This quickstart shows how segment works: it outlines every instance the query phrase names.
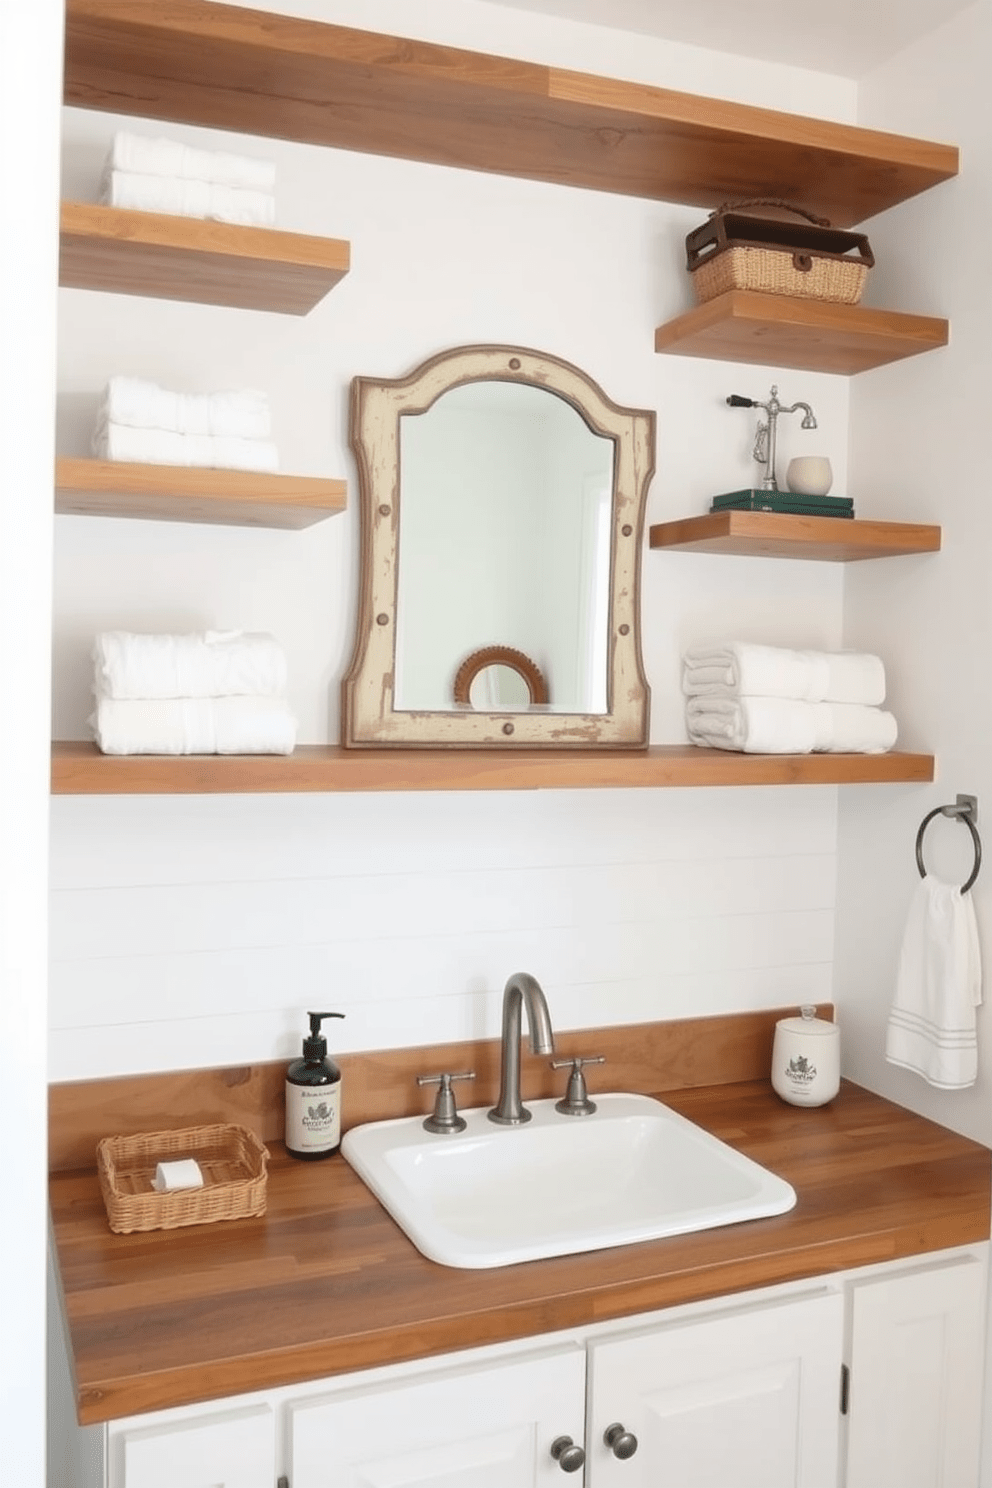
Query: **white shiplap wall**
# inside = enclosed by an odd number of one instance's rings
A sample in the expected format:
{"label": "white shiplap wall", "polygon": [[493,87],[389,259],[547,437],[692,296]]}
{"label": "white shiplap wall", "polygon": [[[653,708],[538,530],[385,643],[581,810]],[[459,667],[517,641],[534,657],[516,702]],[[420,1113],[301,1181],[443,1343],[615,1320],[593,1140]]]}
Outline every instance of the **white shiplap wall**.
{"label": "white shiplap wall", "polygon": [[[331,1033],[339,1048],[383,1047],[495,1033],[500,990],[511,971],[529,969],[544,982],[559,1028],[790,1003],[831,995],[836,791],[791,789],[146,799],[56,799],[52,814],[51,1076],[55,1080],[295,1055],[306,1007],[337,1007],[348,1019]],[[346,422],[348,384],[354,375],[397,377],[443,347],[482,341],[518,342],[576,361],[617,402],[658,411],[658,471],[649,496],[649,522],[704,510],[713,493],[751,482],[753,419],[725,407],[733,390],[763,397],[777,380],[786,399],[811,401],[841,489],[846,467],[847,379],[655,356],[653,328],[691,304],[682,240],[701,212],[615,196],[174,126],[166,132],[200,146],[240,149],[276,160],[280,226],[352,241],[352,273],[305,319],[69,291],[60,294],[58,451],[85,454],[102,384],[116,371],[195,391],[250,384],[268,391],[286,471],[349,477],[349,512],[302,534],[60,517],[56,524],[53,711],[56,737],[86,737],[92,634],[99,629],[269,628],[285,644],[301,743],[338,738],[337,685],[349,659],[357,583],[357,504]],[[846,119],[854,109],[852,84],[461,0],[359,7],[347,0],[302,0],[277,7],[597,71]],[[642,611],[655,743],[684,738],[677,658],[684,645],[727,635],[809,647],[839,644],[843,579],[838,566],[645,553]],[[114,129],[159,132],[158,125],[69,109],[64,118],[63,194],[92,199]],[[783,463],[813,437],[784,426],[780,446]]]}

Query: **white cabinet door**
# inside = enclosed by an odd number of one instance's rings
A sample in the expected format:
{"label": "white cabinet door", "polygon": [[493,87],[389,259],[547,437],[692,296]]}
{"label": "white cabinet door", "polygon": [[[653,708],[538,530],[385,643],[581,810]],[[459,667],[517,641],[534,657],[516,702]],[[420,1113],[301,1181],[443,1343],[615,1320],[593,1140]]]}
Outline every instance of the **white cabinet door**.
{"label": "white cabinet door", "polygon": [[121,1432],[111,1437],[111,1488],[273,1488],[276,1480],[274,1417],[268,1406],[253,1406]]}
{"label": "white cabinet door", "polygon": [[[706,1317],[591,1346],[591,1399],[588,1435],[587,1488],[741,1488],[836,1488],[839,1444],[839,1410],[844,1308],[841,1294],[823,1294]],[[637,1441],[634,1454],[620,1461],[604,1440],[604,1432],[617,1423]]]}
{"label": "white cabinet door", "polygon": [[954,1263],[889,1277],[877,1277],[854,1285],[847,1471],[846,1488],[977,1488],[979,1473],[985,1319],[986,1262],[968,1256]]}
{"label": "white cabinet door", "polygon": [[581,1447],[583,1437],[585,1351],[571,1346],[485,1366],[453,1367],[375,1387],[351,1389],[290,1405],[291,1488],[540,1488],[583,1482],[581,1468],[563,1479],[560,1463],[551,1456],[552,1443],[565,1434]]}

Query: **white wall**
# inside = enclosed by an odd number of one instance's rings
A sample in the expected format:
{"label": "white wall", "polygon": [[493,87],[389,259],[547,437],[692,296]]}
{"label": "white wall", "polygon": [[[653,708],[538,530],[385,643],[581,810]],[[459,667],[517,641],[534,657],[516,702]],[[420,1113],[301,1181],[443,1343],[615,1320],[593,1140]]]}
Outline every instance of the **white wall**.
{"label": "white wall", "polygon": [[[952,335],[948,349],[856,380],[851,403],[851,490],[873,516],[941,523],[944,547],[940,555],[851,569],[846,578],[845,641],[854,646],[869,636],[885,649],[894,702],[908,745],[936,752],[939,778],[931,789],[909,793],[862,792],[841,798],[835,993],[844,1032],[846,1069],[856,1080],[911,1108],[992,1146],[992,1036],[987,1005],[979,1014],[979,1077],[971,1090],[950,1093],[933,1090],[923,1080],[884,1062],[885,1029],[906,909],[917,880],[913,843],[925,812],[963,792],[979,796],[980,828],[987,844],[992,816],[992,695],[989,666],[992,519],[987,476],[989,425],[988,373],[992,326],[988,246],[992,229],[992,106],[986,64],[992,52],[992,7],[985,0],[863,81],[859,122],[954,142],[962,149],[960,177],[868,224],[879,267],[874,271],[873,302],[949,317]],[[938,818],[925,835],[927,868],[950,881],[962,882],[972,867],[970,837],[962,827]],[[988,1004],[992,955],[992,902],[988,861],[973,891],[986,966],[985,993]],[[983,1485],[992,1484],[992,1396],[988,1388]]]}
{"label": "white wall", "polygon": [[61,4],[39,0],[33,6],[0,6],[0,162],[8,211],[0,241],[0,428],[4,458],[0,521],[0,657],[6,697],[5,725],[0,734],[0,1120],[6,1141],[6,1219],[0,1235],[0,1455],[5,1482],[40,1488],[45,1472],[45,1251],[47,1234],[45,1041],[47,1020],[45,963],[47,810],[48,802],[49,668],[53,394],[57,220],[58,99],[60,90]]}
{"label": "white wall", "polygon": [[[359,1049],[497,1032],[501,988],[510,972],[527,968],[542,978],[559,1028],[773,1005],[825,994],[830,978],[836,792],[815,790],[132,800],[60,799],[53,803],[51,1078],[294,1055],[306,1007],[324,1003],[347,1011],[338,1046]],[[659,410],[658,461],[648,520],[704,511],[712,494],[752,482],[753,418],[724,406],[732,390],[763,397],[775,377],[785,399],[811,401],[843,488],[848,385],[841,379],[655,356],[653,328],[691,303],[682,244],[699,211],[577,190],[182,128],[190,141],[252,150],[277,160],[280,225],[351,240],[353,271],[306,320],[67,291],[60,296],[59,450],[84,453],[99,391],[109,374],[128,371],[192,390],[252,382],[269,391],[286,470],[347,476],[355,489],[345,419],[352,375],[397,377],[443,347],[494,340],[534,347],[578,363],[619,404]],[[302,741],[337,739],[337,684],[349,657],[356,592],[357,520],[354,500],[347,513],[302,534],[59,518],[55,543],[55,735],[85,737],[92,633],[103,627],[162,629],[217,625],[274,630],[286,646]],[[644,553],[644,646],[656,742],[684,738],[677,657],[685,644],[730,633],[802,645],[835,645],[841,634],[841,578],[835,566]],[[765,102],[773,79],[776,101],[850,116],[850,84],[471,4],[376,7],[376,23],[490,50],[529,55]],[[117,118],[70,110],[65,117],[64,192],[92,197]],[[311,13],[369,24],[362,7],[326,3]],[[811,437],[783,419],[781,465]]]}

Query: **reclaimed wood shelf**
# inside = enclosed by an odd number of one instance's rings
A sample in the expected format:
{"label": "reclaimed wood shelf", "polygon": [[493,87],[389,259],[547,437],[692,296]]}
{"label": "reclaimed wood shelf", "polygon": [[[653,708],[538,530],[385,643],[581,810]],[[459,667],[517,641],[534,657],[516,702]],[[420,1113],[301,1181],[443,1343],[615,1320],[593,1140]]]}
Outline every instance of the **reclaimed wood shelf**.
{"label": "reclaimed wood shelf", "polygon": [[654,788],[928,782],[934,779],[934,757],[916,753],[776,755],[747,755],[686,745],[656,746],[645,751],[447,750],[354,750],[331,746],[299,746],[292,756],[109,756],[100,753],[94,744],[73,741],[53,745],[51,792],[57,795],[279,793],[434,790],[439,791],[604,788]]}
{"label": "reclaimed wood shelf", "polygon": [[66,457],[56,461],[55,510],[57,514],[125,518],[299,530],[322,521],[346,508],[346,482],[330,479],[214,469],[158,465]]}
{"label": "reclaimed wood shelf", "polygon": [[751,291],[732,290],[693,308],[655,331],[655,351],[660,353],[839,374],[849,376],[947,345],[949,337],[948,322],[944,319]]}
{"label": "reclaimed wood shelf", "polygon": [[652,525],[649,529],[650,548],[746,556],[844,562],[940,551],[941,542],[940,526],[740,510],[728,510]]}
{"label": "reclaimed wood shelf", "polygon": [[344,241],[276,230],[78,202],[61,203],[59,281],[61,286],[304,316],[309,313],[350,270],[350,245]]}
{"label": "reclaimed wood shelf", "polygon": [[130,0],[66,0],[64,98],[69,105],[554,182],[712,209],[719,201],[770,196],[797,199],[841,228],[858,223],[957,174],[959,154],[953,146],[496,56],[201,0],[137,6]]}

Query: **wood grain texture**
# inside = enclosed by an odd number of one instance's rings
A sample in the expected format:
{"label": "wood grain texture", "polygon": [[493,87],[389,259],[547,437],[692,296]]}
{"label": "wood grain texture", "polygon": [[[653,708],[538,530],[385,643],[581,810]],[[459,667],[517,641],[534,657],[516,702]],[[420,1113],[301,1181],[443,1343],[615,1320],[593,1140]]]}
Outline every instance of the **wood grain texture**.
{"label": "wood grain texture", "polygon": [[785,1106],[763,1079],[663,1092],[666,1103],[794,1184],[799,1202],[790,1214],[688,1236],[480,1272],[440,1267],[420,1255],[339,1155],[319,1164],[295,1164],[272,1138],[267,1212],[263,1217],[133,1237],[110,1233],[92,1168],[54,1173],[49,1193],[82,1423],[87,1423],[580,1325],[988,1239],[990,1222],[990,1166],[988,1150],[846,1082],[832,1105],[814,1110]]}
{"label": "wood grain texture", "polygon": [[772,512],[729,510],[652,525],[649,530],[650,548],[750,556],[842,562],[940,551],[941,528],[933,525],[798,515]]}
{"label": "wood grain texture", "polygon": [[307,315],[349,271],[350,249],[348,242],[263,228],[77,202],[64,202],[61,207],[59,283],[66,287],[300,315]]}
{"label": "wood grain texture", "polygon": [[673,788],[727,786],[930,782],[935,777],[933,756],[893,751],[881,754],[748,755],[687,745],[654,746],[645,751],[506,749],[342,749],[334,746],[300,745],[291,756],[105,756],[91,743],[61,740],[52,746],[52,794],[172,794],[424,790],[434,791],[605,788]]}
{"label": "wood grain texture", "polygon": [[109,517],[302,530],[344,510],[348,501],[346,482],[331,479],[192,467],[168,466],[61,456],[56,462],[55,509],[57,514]]}
{"label": "wood grain texture", "polygon": [[957,174],[958,155],[950,146],[443,46],[196,0],[136,8],[131,0],[69,0],[66,10],[65,100],[68,104],[499,173],[711,208],[727,198],[774,196],[798,199],[844,228]]}
{"label": "wood grain texture", "polygon": [[804,370],[851,375],[947,345],[949,334],[948,323],[944,319],[735,289],[690,310],[655,330],[656,352],[750,364],[759,363]]}

